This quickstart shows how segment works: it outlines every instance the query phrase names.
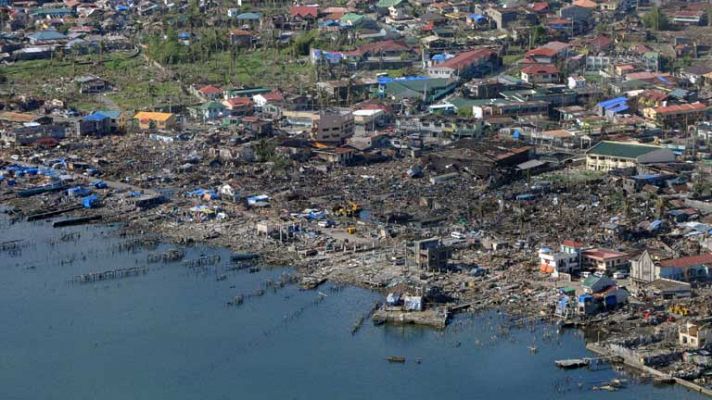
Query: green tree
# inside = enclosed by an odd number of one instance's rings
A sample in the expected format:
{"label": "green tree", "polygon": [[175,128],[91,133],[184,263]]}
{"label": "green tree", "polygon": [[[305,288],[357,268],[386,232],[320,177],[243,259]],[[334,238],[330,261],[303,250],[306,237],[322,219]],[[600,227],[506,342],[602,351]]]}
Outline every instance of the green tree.
{"label": "green tree", "polygon": [[530,40],[529,47],[532,48],[536,45],[547,41],[547,31],[545,27],[541,25],[536,25],[531,28],[530,33]]}
{"label": "green tree", "polygon": [[472,117],[473,115],[472,110],[471,108],[463,107],[462,108],[458,108],[457,113],[458,116],[463,117]]}
{"label": "green tree", "polygon": [[655,5],[648,13],[643,16],[642,21],[645,26],[650,29],[657,31],[664,30],[668,28],[669,24],[668,20],[664,13]]}

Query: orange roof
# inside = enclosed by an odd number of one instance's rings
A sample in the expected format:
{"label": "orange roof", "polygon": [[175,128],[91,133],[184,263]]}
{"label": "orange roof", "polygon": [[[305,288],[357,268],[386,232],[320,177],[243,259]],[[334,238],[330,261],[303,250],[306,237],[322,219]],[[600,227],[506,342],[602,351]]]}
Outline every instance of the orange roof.
{"label": "orange roof", "polygon": [[155,121],[164,122],[171,118],[174,114],[170,113],[152,112],[138,112],[134,117],[134,119],[138,119],[143,122],[144,121]]}
{"label": "orange roof", "polygon": [[599,5],[595,2],[590,0],[575,0],[572,4],[572,5],[584,8],[593,9],[597,8],[598,6]]}
{"label": "orange roof", "polygon": [[26,122],[31,122],[38,118],[38,115],[27,113],[16,112],[8,111],[0,112],[0,120],[19,123]]}

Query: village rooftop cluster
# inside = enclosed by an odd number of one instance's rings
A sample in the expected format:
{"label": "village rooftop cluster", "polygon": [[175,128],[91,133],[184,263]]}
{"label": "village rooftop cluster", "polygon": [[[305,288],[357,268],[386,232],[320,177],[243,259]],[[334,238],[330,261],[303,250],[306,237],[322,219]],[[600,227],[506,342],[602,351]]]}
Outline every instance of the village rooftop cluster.
{"label": "village rooftop cluster", "polygon": [[[313,290],[326,280],[371,288],[383,292],[384,304],[371,315],[376,323],[414,323],[443,329],[453,313],[498,308],[515,315],[549,319],[565,327],[585,327],[599,331],[590,349],[644,371],[662,381],[674,381],[709,394],[712,383],[712,125],[710,118],[712,70],[712,5],[697,2],[608,0],[471,2],[419,0],[353,0],[319,4],[245,0],[81,1],[48,2],[0,0],[0,197],[14,219],[50,220],[57,227],[101,221],[115,222],[183,244],[202,242],[229,247],[243,260],[259,256],[264,264],[295,266],[302,287]],[[225,302],[240,305],[242,296]]]}

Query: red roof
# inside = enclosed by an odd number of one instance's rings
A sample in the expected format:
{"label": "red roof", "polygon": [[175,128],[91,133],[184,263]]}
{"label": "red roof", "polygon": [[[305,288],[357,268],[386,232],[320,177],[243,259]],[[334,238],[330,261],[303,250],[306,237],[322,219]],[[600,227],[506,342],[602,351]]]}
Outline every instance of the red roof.
{"label": "red roof", "polygon": [[290,9],[290,15],[294,17],[298,16],[303,18],[309,16],[309,17],[318,18],[318,6],[292,6]]}
{"label": "red roof", "polygon": [[539,12],[547,11],[549,8],[549,4],[546,2],[535,2],[530,5],[530,8],[532,11]]}
{"label": "red roof", "polygon": [[488,48],[481,48],[457,54],[456,56],[436,65],[439,67],[451,68],[457,70],[465,68],[482,60],[487,59],[496,54],[494,51]]}
{"label": "red roof", "polygon": [[203,94],[208,95],[214,95],[222,93],[222,89],[219,88],[211,85],[207,85],[199,89],[198,91]]}
{"label": "red roof", "polygon": [[528,75],[549,74],[555,74],[560,72],[557,66],[553,64],[532,64],[524,67],[520,72],[525,73]]}
{"label": "red roof", "polygon": [[651,89],[645,91],[640,95],[641,97],[655,101],[661,101],[666,99],[668,95],[664,92],[660,90],[655,89]]}
{"label": "red roof", "polygon": [[599,35],[588,42],[590,46],[600,49],[604,49],[612,45],[613,44],[613,40],[608,37],[603,35]]}
{"label": "red roof", "polygon": [[558,51],[554,49],[542,47],[541,47],[530,50],[526,54],[527,57],[535,56],[552,57],[556,56],[557,53],[558,55]]}
{"label": "red roof", "polygon": [[684,257],[675,259],[662,260],[659,264],[663,267],[682,268],[686,268],[699,265],[712,265],[712,253],[707,253],[701,255]]}
{"label": "red roof", "polygon": [[282,101],[284,100],[284,96],[281,92],[277,90],[270,91],[272,92],[262,94],[262,97],[269,102],[270,101],[277,102]]}
{"label": "red roof", "polygon": [[565,18],[561,18],[556,17],[552,18],[548,18],[546,22],[547,22],[548,25],[567,25],[572,23],[571,19]]}
{"label": "red roof", "polygon": [[577,248],[581,248],[585,245],[583,243],[571,240],[564,240],[563,242],[562,240],[562,245],[568,247]]}
{"label": "red roof", "polygon": [[705,110],[708,106],[703,103],[697,102],[698,103],[687,104],[683,104],[660,107],[655,108],[656,113],[663,114],[670,113],[674,113],[693,112]]}

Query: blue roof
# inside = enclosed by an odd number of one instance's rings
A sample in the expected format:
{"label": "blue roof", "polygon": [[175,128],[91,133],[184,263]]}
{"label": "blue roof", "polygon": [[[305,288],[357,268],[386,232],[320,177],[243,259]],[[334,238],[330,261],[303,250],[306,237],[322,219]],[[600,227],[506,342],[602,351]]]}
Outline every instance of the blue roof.
{"label": "blue roof", "polygon": [[411,76],[398,78],[394,78],[385,76],[381,76],[383,77],[378,77],[378,83],[381,84],[386,84],[391,83],[395,81],[408,81],[425,80],[430,79],[429,77],[419,76]]}
{"label": "blue roof", "polygon": [[84,121],[101,121],[107,119],[111,118],[110,117],[100,112],[95,112],[89,115],[88,115],[83,118]]}
{"label": "blue roof", "polygon": [[178,36],[179,39],[189,39],[191,37],[190,33],[186,32],[181,32]]}
{"label": "blue roof", "polygon": [[647,180],[651,180],[660,178],[663,175],[659,174],[640,174],[632,177],[634,179]]}
{"label": "blue roof", "polygon": [[619,104],[628,102],[627,101],[627,97],[623,96],[622,97],[618,97],[613,99],[603,101],[598,103],[597,106],[606,109],[611,108]]}
{"label": "blue roof", "polygon": [[616,105],[607,109],[607,111],[615,113],[618,113],[629,109],[628,105],[624,103],[620,103]]}
{"label": "blue roof", "polygon": [[473,19],[479,22],[480,21],[485,19],[485,17],[483,15],[475,13],[471,14],[469,16],[470,19]]}

